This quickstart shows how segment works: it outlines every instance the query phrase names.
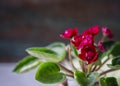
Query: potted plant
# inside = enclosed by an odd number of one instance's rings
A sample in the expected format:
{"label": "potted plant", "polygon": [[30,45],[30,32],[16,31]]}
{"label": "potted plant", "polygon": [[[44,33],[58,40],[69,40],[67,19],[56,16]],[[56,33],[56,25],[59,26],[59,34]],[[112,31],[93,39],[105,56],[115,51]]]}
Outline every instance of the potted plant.
{"label": "potted plant", "polygon": [[[110,29],[105,26],[100,29],[97,25],[90,28],[89,28],[82,33],[80,35],[78,32],[78,28],[71,28],[64,31],[60,36],[61,37],[69,40],[69,44],[65,45],[65,44],[60,42],[56,42],[47,46],[43,47],[33,47],[26,49],[26,50],[29,55],[25,57],[25,58],[18,62],[13,71],[17,73],[23,73],[37,67],[37,70],[35,75],[35,79],[41,83],[47,84],[60,83],[64,82],[65,81],[64,85],[67,86],[67,84],[65,84],[67,79],[65,78],[69,77],[73,78],[77,82],[79,86],[119,86],[118,83],[117,79],[113,76],[111,77],[105,75],[108,73],[113,72],[120,69],[120,42],[113,41],[109,40],[105,40],[108,38],[112,39],[113,35],[110,30]],[[99,31],[101,31],[103,35],[102,36],[98,43],[95,43],[95,36],[101,32]],[[68,63],[71,66],[72,70],[67,67],[64,63]],[[104,65],[107,65],[108,67],[109,68],[104,68],[101,72],[101,70]],[[75,63],[78,63],[76,67],[75,64]],[[110,61],[110,63],[106,63],[109,61]]]}

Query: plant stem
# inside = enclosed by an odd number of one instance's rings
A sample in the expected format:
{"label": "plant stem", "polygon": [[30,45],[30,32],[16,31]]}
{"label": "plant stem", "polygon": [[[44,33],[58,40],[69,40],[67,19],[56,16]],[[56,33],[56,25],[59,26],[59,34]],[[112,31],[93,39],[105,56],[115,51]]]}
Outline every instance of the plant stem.
{"label": "plant stem", "polygon": [[96,70],[97,72],[109,59],[109,55],[107,58]]}
{"label": "plant stem", "polygon": [[58,64],[62,70],[68,73],[69,74],[73,75],[73,72],[62,65],[60,64]]}
{"label": "plant stem", "polygon": [[99,86],[99,82],[97,80],[94,85],[95,86]]}
{"label": "plant stem", "polygon": [[108,73],[119,70],[117,69],[111,69],[107,70],[99,74],[101,75],[98,76],[101,76]]}
{"label": "plant stem", "polygon": [[71,45],[69,45],[68,50],[68,58],[70,62],[73,69],[76,70],[77,70],[73,63],[71,53]]}
{"label": "plant stem", "polygon": [[68,80],[66,78],[66,80],[58,85],[59,86],[68,86]]}
{"label": "plant stem", "polygon": [[97,66],[95,65],[92,70],[91,72],[94,72],[96,70]]}
{"label": "plant stem", "polygon": [[69,74],[66,74],[66,76],[73,78],[74,78],[74,76]]}
{"label": "plant stem", "polygon": [[86,72],[85,64],[84,61],[80,60],[82,61],[79,61],[81,68],[83,72]]}
{"label": "plant stem", "polygon": [[101,42],[104,42],[106,38],[106,36],[104,36],[101,38]]}
{"label": "plant stem", "polygon": [[89,74],[91,72],[92,64],[89,64],[87,67],[87,74]]}

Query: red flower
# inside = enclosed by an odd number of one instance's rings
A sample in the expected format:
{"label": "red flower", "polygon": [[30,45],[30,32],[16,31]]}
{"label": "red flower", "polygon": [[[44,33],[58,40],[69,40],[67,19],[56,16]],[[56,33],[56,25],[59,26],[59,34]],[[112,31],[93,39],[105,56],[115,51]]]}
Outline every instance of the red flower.
{"label": "red flower", "polygon": [[96,25],[97,26],[92,26],[94,27],[87,29],[84,33],[83,31],[83,35],[88,35],[89,34],[93,35],[93,36],[98,34],[100,31],[99,27]]}
{"label": "red flower", "polygon": [[111,29],[107,29],[109,28],[105,26],[102,28],[102,31],[103,35],[109,37],[107,38],[112,38],[113,36],[113,35],[110,30]]}
{"label": "red flower", "polygon": [[93,45],[94,41],[94,39],[92,35],[88,35],[84,36],[84,37],[80,35],[81,36],[74,36],[72,40],[71,41],[77,49],[81,49],[83,47],[87,45]]}
{"label": "red flower", "polygon": [[93,35],[97,35],[100,31],[99,27],[97,25],[95,26],[94,26],[90,29]]}
{"label": "red flower", "polygon": [[60,33],[60,37],[65,38],[71,38],[76,35],[78,35],[78,29],[76,28],[71,29],[65,30],[61,35]]}
{"label": "red flower", "polygon": [[71,41],[77,49],[78,45],[79,46],[82,41],[82,39],[81,35],[77,36],[74,36],[72,40]]}
{"label": "red flower", "polygon": [[85,46],[93,45],[94,43],[94,37],[91,35],[87,35],[83,37],[82,36],[82,40],[78,47],[78,49],[79,49]]}
{"label": "red flower", "polygon": [[98,47],[100,51],[105,52],[106,51],[102,42],[100,40],[98,43]]}
{"label": "red flower", "polygon": [[81,50],[80,55],[79,53],[79,58],[87,62],[87,64],[89,64],[96,61],[98,58],[98,52],[96,52],[95,47],[94,45],[90,46],[84,46]]}

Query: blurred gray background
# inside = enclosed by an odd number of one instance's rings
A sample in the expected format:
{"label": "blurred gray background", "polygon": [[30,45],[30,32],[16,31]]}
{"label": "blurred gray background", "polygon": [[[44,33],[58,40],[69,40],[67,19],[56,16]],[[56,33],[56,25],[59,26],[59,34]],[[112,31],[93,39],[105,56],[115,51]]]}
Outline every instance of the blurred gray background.
{"label": "blurred gray background", "polygon": [[104,25],[108,26],[112,31],[114,34],[114,40],[120,40],[120,0],[0,0],[0,62],[15,62],[21,59],[28,54],[25,51],[25,49],[30,47],[37,46],[44,46],[50,43],[55,41],[59,41],[67,43],[68,41],[65,40],[59,37],[59,34],[65,30],[66,29],[73,27],[79,27],[79,31],[81,32],[87,28],[92,26],[95,25],[103,26]]}

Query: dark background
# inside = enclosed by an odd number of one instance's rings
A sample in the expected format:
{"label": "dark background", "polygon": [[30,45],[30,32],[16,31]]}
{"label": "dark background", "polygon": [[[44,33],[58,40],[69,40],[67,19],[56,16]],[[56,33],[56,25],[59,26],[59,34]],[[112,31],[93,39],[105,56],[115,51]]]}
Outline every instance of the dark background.
{"label": "dark background", "polygon": [[0,62],[14,62],[19,60],[28,54],[25,51],[26,48],[36,46],[44,46],[52,42],[57,41],[61,41],[66,43],[67,41],[59,37],[59,34],[65,30],[66,29],[73,27],[79,27],[79,31],[81,32],[87,28],[92,26],[95,25],[103,26],[104,25],[108,26],[112,31],[114,34],[114,40],[120,40],[120,0],[0,0]]}

